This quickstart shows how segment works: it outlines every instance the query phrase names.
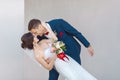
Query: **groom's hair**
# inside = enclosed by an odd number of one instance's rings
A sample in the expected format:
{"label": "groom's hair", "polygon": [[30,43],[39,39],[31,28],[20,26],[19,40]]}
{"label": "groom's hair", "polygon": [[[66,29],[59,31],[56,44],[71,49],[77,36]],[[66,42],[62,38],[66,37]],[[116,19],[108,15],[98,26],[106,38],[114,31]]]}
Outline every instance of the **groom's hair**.
{"label": "groom's hair", "polygon": [[38,19],[33,19],[29,21],[28,26],[28,27],[29,32],[32,28],[33,29],[37,28],[40,23],[41,25],[41,21]]}

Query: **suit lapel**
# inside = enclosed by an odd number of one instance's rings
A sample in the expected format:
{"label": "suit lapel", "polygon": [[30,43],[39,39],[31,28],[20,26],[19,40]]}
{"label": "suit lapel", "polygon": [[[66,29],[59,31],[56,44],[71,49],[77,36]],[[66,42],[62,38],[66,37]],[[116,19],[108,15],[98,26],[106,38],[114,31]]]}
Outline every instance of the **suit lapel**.
{"label": "suit lapel", "polygon": [[[43,22],[42,24],[47,30],[50,33],[48,34],[48,38],[53,38],[54,40],[57,40],[57,38],[53,31],[52,31],[53,30],[52,27],[50,25],[51,29],[48,27],[46,23]],[[52,30],[51,30],[52,29]]]}
{"label": "suit lapel", "polygon": [[49,22],[45,22],[49,24],[53,32],[55,31],[55,29],[54,25],[50,20]]}

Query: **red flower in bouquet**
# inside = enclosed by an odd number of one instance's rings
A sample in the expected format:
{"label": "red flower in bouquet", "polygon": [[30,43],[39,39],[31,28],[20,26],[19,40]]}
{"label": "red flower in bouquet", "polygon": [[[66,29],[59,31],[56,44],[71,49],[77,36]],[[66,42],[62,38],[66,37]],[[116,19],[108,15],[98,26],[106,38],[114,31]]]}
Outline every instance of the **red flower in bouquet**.
{"label": "red flower in bouquet", "polygon": [[58,50],[56,50],[57,57],[62,60],[65,61],[65,58],[69,60],[69,58],[65,55],[64,51],[66,50],[65,44],[61,41],[57,41],[54,43],[54,47]]}
{"label": "red flower in bouquet", "polygon": [[66,53],[62,52],[58,54],[57,53],[57,57],[63,60],[64,61],[65,61],[64,58],[67,58],[69,61],[69,58],[64,54]]}

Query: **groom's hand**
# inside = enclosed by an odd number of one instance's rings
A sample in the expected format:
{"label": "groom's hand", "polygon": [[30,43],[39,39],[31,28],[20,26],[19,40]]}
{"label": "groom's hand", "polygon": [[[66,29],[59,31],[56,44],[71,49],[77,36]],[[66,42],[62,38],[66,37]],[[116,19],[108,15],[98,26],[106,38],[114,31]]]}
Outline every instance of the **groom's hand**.
{"label": "groom's hand", "polygon": [[94,54],[94,50],[91,45],[87,48],[87,49],[90,55],[93,56]]}

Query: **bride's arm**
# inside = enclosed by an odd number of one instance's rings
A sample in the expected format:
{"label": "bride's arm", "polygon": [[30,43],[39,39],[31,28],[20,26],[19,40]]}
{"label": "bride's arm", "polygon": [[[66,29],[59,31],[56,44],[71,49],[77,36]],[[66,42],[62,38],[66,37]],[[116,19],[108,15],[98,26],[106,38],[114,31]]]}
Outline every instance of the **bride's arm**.
{"label": "bride's arm", "polygon": [[49,61],[48,63],[47,59],[46,61],[43,55],[38,55],[40,56],[35,56],[36,60],[44,67],[49,70],[51,70],[53,68],[54,62],[56,58],[56,55],[53,56]]}

